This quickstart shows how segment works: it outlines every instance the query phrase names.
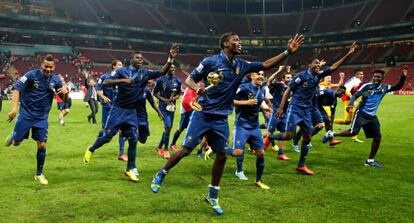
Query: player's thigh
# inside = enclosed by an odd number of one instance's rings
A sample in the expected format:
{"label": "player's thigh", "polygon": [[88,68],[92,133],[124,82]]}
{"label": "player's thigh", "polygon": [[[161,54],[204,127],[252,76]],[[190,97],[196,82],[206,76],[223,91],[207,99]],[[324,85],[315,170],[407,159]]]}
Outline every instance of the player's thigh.
{"label": "player's thigh", "polygon": [[233,149],[244,150],[244,148],[248,138],[249,138],[249,133],[246,129],[241,127],[235,126],[234,130]]}
{"label": "player's thigh", "polygon": [[377,118],[378,117],[375,117],[364,125],[363,128],[367,139],[368,138],[379,138],[381,137],[380,124]]}
{"label": "player's thigh", "polygon": [[258,128],[256,129],[251,129],[249,132],[249,137],[247,141],[251,149],[256,150],[262,150],[264,147],[263,139],[261,133],[260,129]]}

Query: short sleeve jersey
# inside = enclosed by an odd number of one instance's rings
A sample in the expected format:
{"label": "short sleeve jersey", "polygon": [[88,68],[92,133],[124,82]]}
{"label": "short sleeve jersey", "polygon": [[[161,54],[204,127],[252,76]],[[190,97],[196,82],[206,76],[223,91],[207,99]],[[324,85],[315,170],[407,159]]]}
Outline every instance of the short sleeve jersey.
{"label": "short sleeve jersey", "polygon": [[288,85],[292,91],[292,95],[291,104],[301,107],[312,107],[312,99],[318,87],[319,82],[322,78],[331,74],[331,70],[329,68],[318,73],[313,73],[308,70],[303,70],[305,71],[300,72],[290,81]]}
{"label": "short sleeve jersey", "polygon": [[235,57],[231,62],[223,50],[220,54],[214,55],[206,58],[194,69],[190,75],[192,79],[196,82],[203,80],[205,81],[205,86],[208,87],[207,77],[210,72],[220,73],[222,76],[222,80],[214,87],[207,91],[205,95],[199,97],[197,102],[201,105],[203,109],[201,112],[211,114],[222,115],[226,116],[232,114],[233,104],[233,100],[237,90],[244,76],[249,73],[263,70],[263,62],[249,62]]}
{"label": "short sleeve jersey", "polygon": [[54,94],[58,89],[62,87],[62,84],[59,77],[56,75],[51,75],[47,78],[40,69],[36,69],[28,72],[18,80],[16,84],[16,88],[20,93],[20,112],[19,114],[28,119],[47,119],[53,100]]}

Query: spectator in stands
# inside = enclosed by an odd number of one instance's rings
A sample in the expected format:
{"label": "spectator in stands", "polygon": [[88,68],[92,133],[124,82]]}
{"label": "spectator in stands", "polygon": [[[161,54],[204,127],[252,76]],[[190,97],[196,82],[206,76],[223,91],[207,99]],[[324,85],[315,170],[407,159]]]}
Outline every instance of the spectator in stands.
{"label": "spectator in stands", "polygon": [[91,122],[91,120],[93,124],[97,124],[96,119],[96,115],[98,111],[97,92],[95,86],[95,82],[93,78],[88,72],[84,72],[85,78],[85,86],[87,90],[86,95],[85,93],[84,101],[87,102],[92,113],[87,116],[88,122]]}

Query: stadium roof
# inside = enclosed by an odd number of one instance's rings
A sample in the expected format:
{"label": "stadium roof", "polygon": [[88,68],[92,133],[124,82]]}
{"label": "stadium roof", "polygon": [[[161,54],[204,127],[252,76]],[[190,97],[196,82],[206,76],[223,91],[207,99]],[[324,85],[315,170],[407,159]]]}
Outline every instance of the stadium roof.
{"label": "stadium roof", "polygon": [[366,0],[135,0],[137,1],[179,10],[185,10],[195,12],[215,13],[226,14],[273,14],[294,12],[324,8],[356,3],[357,2],[368,1]]}

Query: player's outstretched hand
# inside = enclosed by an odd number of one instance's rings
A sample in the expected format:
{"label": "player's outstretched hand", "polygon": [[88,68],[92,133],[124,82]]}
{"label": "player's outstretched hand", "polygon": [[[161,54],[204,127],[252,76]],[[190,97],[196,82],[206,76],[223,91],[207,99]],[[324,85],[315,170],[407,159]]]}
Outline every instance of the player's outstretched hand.
{"label": "player's outstretched hand", "polygon": [[340,78],[344,78],[345,77],[345,73],[344,72],[340,72],[339,74]]}
{"label": "player's outstretched hand", "polygon": [[322,60],[321,58],[320,63],[321,68],[322,66],[326,65],[327,62],[323,59]]}
{"label": "player's outstretched hand", "polygon": [[12,122],[15,117],[16,117],[17,111],[12,110],[12,112],[11,110],[8,114],[8,118],[7,121],[10,122]]}
{"label": "player's outstretched hand", "polygon": [[406,76],[407,76],[408,72],[408,65],[403,65],[402,70],[403,75]]}
{"label": "player's outstretched hand", "polygon": [[63,87],[58,89],[57,92],[59,94],[65,94],[69,93],[68,87],[67,86],[63,86]]}
{"label": "player's outstretched hand", "polygon": [[288,41],[288,51],[291,53],[293,53],[297,51],[301,46],[304,42],[304,38],[303,35],[296,34],[295,36]]}
{"label": "player's outstretched hand", "polygon": [[175,58],[177,56],[179,49],[179,45],[177,43],[173,43],[173,44],[170,49],[169,54],[169,55],[171,58]]}
{"label": "player's outstretched hand", "polygon": [[353,42],[351,46],[350,47],[349,52],[348,50],[348,54],[350,54],[354,53],[356,49],[358,46],[356,43],[357,42]]}

